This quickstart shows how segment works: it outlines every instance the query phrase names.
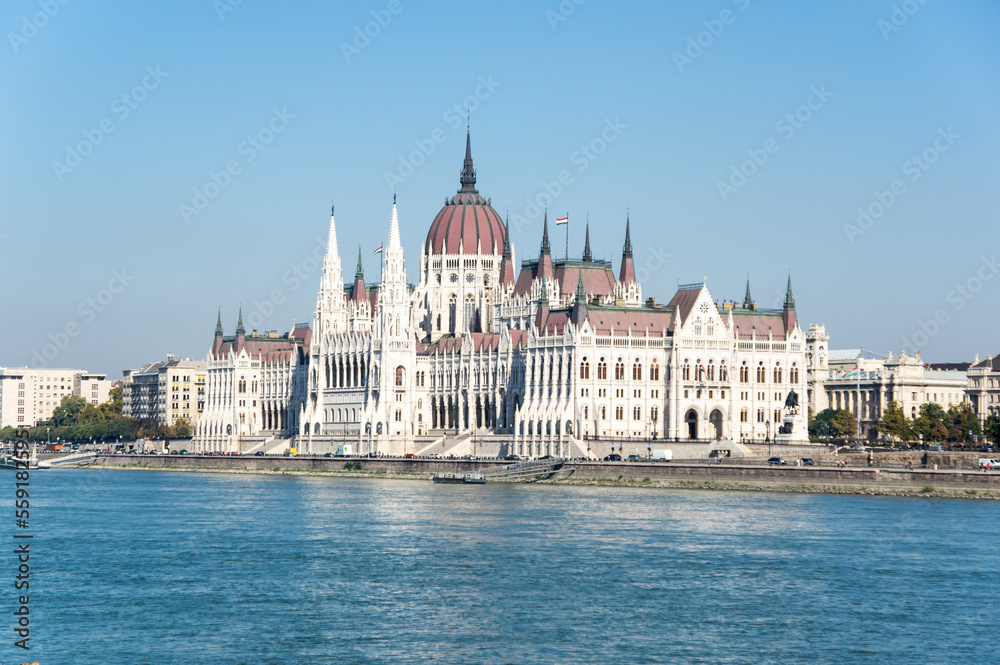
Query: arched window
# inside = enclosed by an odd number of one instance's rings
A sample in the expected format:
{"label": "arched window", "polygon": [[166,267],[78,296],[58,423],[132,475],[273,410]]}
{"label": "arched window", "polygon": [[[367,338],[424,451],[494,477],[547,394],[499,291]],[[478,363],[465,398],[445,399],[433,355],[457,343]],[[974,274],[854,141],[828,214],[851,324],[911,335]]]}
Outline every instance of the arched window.
{"label": "arched window", "polygon": [[637,421],[641,420],[641,407],[637,406],[636,405],[633,409],[633,420]]}
{"label": "arched window", "polygon": [[599,361],[597,368],[597,378],[600,380],[607,380],[607,364],[603,356]]}
{"label": "arched window", "polygon": [[637,357],[633,365],[633,380],[640,381],[642,380],[642,365]]}
{"label": "arched window", "polygon": [[776,365],[773,371],[774,383],[778,384],[782,383],[782,369],[780,365]]}
{"label": "arched window", "polygon": [[455,294],[451,294],[449,298],[449,333],[455,333],[456,329],[457,303],[457,297]]}
{"label": "arched window", "polygon": [[653,423],[656,423],[658,419],[658,407],[653,406],[655,407],[651,407],[650,414],[650,418]]}
{"label": "arched window", "polygon": [[589,379],[589,363],[585,357],[580,364],[580,379]]}
{"label": "arched window", "polygon": [[649,373],[649,377],[651,381],[659,381],[659,367],[658,362],[655,358],[650,365]]}
{"label": "arched window", "polygon": [[464,303],[464,323],[467,330],[473,330],[475,326],[475,314],[476,312],[474,296],[471,294],[467,294]]}
{"label": "arched window", "polygon": [[622,359],[620,357],[615,366],[615,380],[625,380],[625,365]]}
{"label": "arched window", "polygon": [[756,375],[756,381],[759,383],[766,383],[766,369],[763,362],[760,362],[757,368]]}
{"label": "arched window", "polygon": [[693,329],[693,334],[696,336],[700,336],[702,332],[702,321],[700,317],[696,319]]}
{"label": "arched window", "polygon": [[624,407],[622,406],[617,406],[616,409],[616,420],[620,420],[618,421],[624,420]]}
{"label": "arched window", "polygon": [[395,387],[402,387],[404,384],[404,369],[402,366],[398,366],[395,371]]}
{"label": "arched window", "polygon": [[707,381],[715,381],[715,367],[713,361],[709,361],[707,368]]}
{"label": "arched window", "polygon": [[602,405],[600,412],[601,414],[600,419],[602,420],[606,420],[607,418],[606,411],[606,407]]}
{"label": "arched window", "polygon": [[749,383],[749,369],[745,361],[741,365],[739,372],[740,382],[743,383]]}
{"label": "arched window", "polygon": [[682,368],[682,380],[690,380],[691,370],[689,362],[686,359]]}
{"label": "arched window", "polygon": [[239,385],[238,392],[241,393],[246,393],[247,389],[247,384],[246,379],[241,377],[239,381]]}
{"label": "arched window", "polygon": [[795,384],[799,384],[799,370],[794,364],[790,370],[790,383]]}

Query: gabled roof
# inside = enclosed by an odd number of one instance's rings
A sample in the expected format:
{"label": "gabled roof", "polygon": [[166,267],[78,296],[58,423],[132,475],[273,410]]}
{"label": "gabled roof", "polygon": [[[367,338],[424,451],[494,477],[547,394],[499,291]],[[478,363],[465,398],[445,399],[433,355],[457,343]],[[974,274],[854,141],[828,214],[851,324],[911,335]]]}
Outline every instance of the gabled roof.
{"label": "gabled roof", "polygon": [[703,288],[701,284],[680,287],[670,301],[667,303],[666,308],[677,310],[681,316],[683,321],[687,321],[689,315]]}
{"label": "gabled roof", "polygon": [[784,340],[786,336],[785,324],[782,311],[775,311],[735,309],[732,312],[734,325],[737,339],[749,339],[755,336],[759,339],[771,337],[775,340]]}
{"label": "gabled roof", "polygon": [[[588,295],[601,297],[613,295],[616,280],[610,263],[602,261],[585,261],[571,260],[553,262],[554,278],[559,285],[560,293],[564,296],[574,293],[577,287],[579,276],[583,274],[584,288]],[[530,293],[531,284],[539,275],[539,260],[524,261],[515,285],[514,293],[519,296]],[[545,275],[551,280],[553,275]]]}
{"label": "gabled roof", "polygon": [[977,369],[984,369],[988,368],[994,371],[1000,371],[1000,354],[986,359],[972,365],[972,368]]}
{"label": "gabled roof", "polygon": [[628,335],[630,330],[633,336],[645,336],[660,337],[673,335],[673,309],[665,308],[602,306],[590,306],[588,310],[588,320],[596,335],[610,335],[612,331],[616,335]]}

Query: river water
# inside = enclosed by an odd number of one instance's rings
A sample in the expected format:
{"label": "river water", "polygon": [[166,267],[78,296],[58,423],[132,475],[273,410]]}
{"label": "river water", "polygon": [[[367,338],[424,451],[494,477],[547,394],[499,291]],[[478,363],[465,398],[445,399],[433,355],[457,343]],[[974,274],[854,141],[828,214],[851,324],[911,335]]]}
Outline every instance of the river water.
{"label": "river water", "polygon": [[[13,617],[6,611],[2,663],[149,665],[190,664],[517,663],[996,663],[1000,589],[1000,503],[975,501],[491,483],[485,486],[435,485],[428,481],[95,470],[57,470],[32,473],[31,652],[13,648]],[[14,590],[6,584],[5,607],[13,607]],[[16,565],[8,555],[5,568],[12,581]]]}

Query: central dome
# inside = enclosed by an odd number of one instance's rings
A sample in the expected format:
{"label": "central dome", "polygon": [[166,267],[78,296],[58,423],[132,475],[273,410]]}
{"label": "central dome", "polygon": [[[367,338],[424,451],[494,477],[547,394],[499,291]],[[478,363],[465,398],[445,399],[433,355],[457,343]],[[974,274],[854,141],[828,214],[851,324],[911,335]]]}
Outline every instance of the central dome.
{"label": "central dome", "polygon": [[505,236],[505,227],[501,219],[488,201],[481,196],[475,186],[476,178],[471,155],[471,140],[467,133],[466,155],[460,179],[461,187],[456,195],[448,201],[435,218],[429,230],[425,245],[426,254],[476,254],[479,248],[483,254],[499,254],[503,248]]}

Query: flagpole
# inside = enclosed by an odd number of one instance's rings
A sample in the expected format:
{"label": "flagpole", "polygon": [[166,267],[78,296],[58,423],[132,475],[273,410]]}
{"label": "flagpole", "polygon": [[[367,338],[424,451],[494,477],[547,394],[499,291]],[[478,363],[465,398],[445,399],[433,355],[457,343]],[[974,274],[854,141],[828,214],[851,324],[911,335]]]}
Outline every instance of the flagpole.
{"label": "flagpole", "polygon": [[858,415],[856,426],[857,430],[857,438],[860,446],[861,441],[861,426],[862,406],[860,400],[860,381],[861,367],[862,351],[863,347],[859,346],[858,367],[856,376],[857,384],[856,400]]}
{"label": "flagpole", "polygon": [[568,263],[568,229],[569,213],[567,212],[566,234],[566,260]]}

